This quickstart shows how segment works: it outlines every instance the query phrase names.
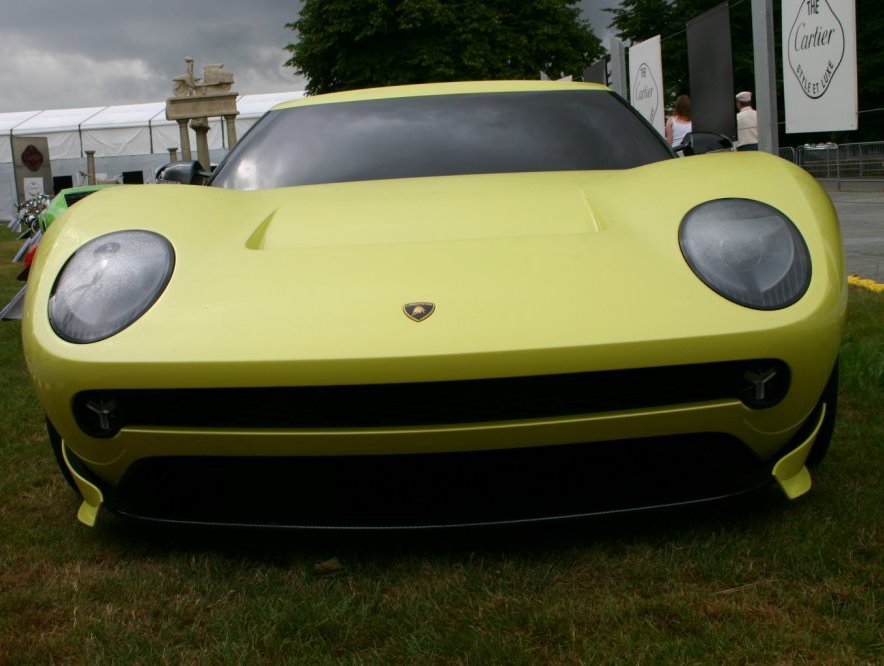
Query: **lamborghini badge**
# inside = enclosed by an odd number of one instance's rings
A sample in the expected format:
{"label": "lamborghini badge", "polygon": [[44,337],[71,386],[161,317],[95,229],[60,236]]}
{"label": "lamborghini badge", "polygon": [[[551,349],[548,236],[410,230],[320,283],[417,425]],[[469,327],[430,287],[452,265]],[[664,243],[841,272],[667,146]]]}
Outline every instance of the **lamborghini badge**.
{"label": "lamborghini badge", "polygon": [[406,315],[407,316],[414,321],[419,322],[429,317],[435,311],[435,304],[428,302],[415,302],[406,304],[403,306],[403,310]]}

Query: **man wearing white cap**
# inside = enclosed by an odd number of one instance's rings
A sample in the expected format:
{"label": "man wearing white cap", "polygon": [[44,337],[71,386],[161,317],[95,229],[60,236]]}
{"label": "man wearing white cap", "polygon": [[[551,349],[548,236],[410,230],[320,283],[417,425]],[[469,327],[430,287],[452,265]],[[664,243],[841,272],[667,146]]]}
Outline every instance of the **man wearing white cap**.
{"label": "man wearing white cap", "polygon": [[757,113],[751,104],[752,100],[752,96],[750,92],[746,91],[742,91],[735,96],[738,113],[736,114],[737,128],[737,140],[736,147],[738,151],[758,150]]}

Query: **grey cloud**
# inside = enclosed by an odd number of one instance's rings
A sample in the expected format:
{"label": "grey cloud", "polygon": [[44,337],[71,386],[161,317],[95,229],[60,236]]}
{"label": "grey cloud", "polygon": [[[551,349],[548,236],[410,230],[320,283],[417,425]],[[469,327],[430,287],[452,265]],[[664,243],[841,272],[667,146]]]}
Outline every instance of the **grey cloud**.
{"label": "grey cloud", "polygon": [[[172,78],[184,71],[184,57],[195,57],[197,74],[204,64],[221,62],[235,74],[235,89],[242,94],[296,90],[304,85],[284,63],[288,56],[284,46],[296,40],[296,34],[284,25],[297,19],[300,3],[296,0],[181,0],[80,0],[64,2],[57,0],[20,0],[5,8],[0,30],[0,112],[161,101],[170,95]],[[599,36],[603,36],[611,15],[600,12],[600,7],[617,5],[616,0],[582,0],[579,5]]]}

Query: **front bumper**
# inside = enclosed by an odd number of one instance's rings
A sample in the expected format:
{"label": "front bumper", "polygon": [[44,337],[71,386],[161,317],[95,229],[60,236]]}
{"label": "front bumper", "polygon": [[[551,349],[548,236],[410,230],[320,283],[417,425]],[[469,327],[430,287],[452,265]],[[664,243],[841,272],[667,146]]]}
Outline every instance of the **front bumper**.
{"label": "front bumper", "polygon": [[62,444],[64,459],[85,499],[77,516],[86,525],[94,525],[101,506],[128,517],[152,522],[284,528],[361,529],[435,528],[537,522],[713,501],[750,492],[776,480],[788,498],[796,498],[810,489],[810,477],[804,463],[825,418],[827,405],[822,402],[773,459],[764,462],[736,437],[715,432],[634,438],[550,446],[448,452],[350,456],[231,456],[157,455],[136,460],[115,484],[105,482]]}

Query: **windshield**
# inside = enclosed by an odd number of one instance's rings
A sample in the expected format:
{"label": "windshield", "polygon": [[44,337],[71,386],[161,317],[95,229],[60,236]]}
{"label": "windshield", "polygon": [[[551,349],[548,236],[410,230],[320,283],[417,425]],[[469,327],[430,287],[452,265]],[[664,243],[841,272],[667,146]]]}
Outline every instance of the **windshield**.
{"label": "windshield", "polygon": [[577,170],[627,169],[674,156],[660,136],[621,99],[605,91],[555,91],[441,95],[308,105],[270,111],[252,128],[218,168],[210,184],[223,188],[253,190],[299,185],[382,179],[474,174]]}

